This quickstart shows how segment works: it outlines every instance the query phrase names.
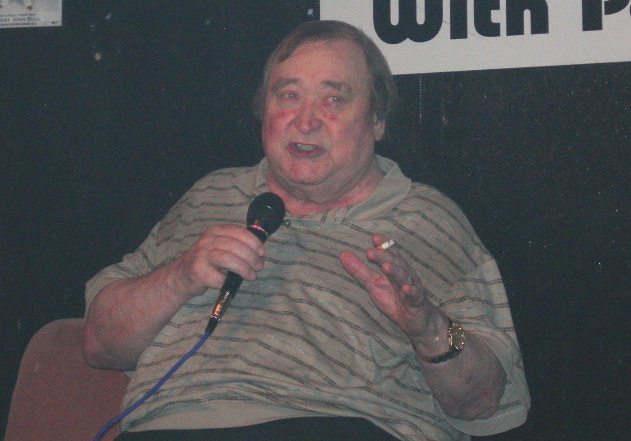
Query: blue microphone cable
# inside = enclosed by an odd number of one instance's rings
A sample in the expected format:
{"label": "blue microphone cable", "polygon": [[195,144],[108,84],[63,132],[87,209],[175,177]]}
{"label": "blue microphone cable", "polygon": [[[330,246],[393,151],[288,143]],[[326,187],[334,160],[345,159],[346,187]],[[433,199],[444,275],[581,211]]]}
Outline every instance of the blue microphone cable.
{"label": "blue microphone cable", "polygon": [[[116,417],[107,423],[97,434],[93,441],[100,441],[105,433],[113,426],[136,409],[157,391],[173,374],[187,360],[201,347],[210,336],[223,316],[236,293],[243,279],[237,273],[229,272],[221,289],[203,336],[197,344],[174,365],[155,386],[136,402]],[[247,218],[247,229],[255,235],[264,243],[268,237],[278,229],[283,221],[285,213],[285,204],[279,196],[270,192],[259,194],[248,207]]]}
{"label": "blue microphone cable", "polygon": [[107,431],[136,409],[150,397],[196,352],[205,342],[210,336],[218,324],[219,320],[214,318],[211,318],[204,334],[196,345],[186,354],[157,382],[155,386],[142,397],[124,411],[104,425],[97,434],[94,439],[94,441],[100,441]]}

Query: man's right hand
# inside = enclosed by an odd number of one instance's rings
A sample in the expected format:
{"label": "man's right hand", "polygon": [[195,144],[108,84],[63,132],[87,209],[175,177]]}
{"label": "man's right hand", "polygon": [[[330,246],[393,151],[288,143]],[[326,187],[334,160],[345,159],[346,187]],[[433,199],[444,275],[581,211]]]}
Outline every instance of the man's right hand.
{"label": "man's right hand", "polygon": [[264,249],[262,242],[246,228],[234,225],[210,226],[188,251],[175,260],[146,275],[133,279],[122,279],[109,283],[98,292],[88,308],[84,328],[84,354],[89,364],[95,367],[125,370],[134,370],[141,353],[180,308],[191,298],[202,294],[209,288],[220,289],[229,270],[250,281],[256,279],[256,273],[262,269]]}
{"label": "man's right hand", "polygon": [[229,270],[242,276],[245,280],[252,281],[256,278],[256,273],[263,268],[263,260],[264,250],[263,243],[252,233],[245,228],[233,225],[210,226],[189,250],[172,263],[173,278],[183,284],[180,288],[181,293],[190,296],[201,295],[209,288],[219,289],[223,283]]}

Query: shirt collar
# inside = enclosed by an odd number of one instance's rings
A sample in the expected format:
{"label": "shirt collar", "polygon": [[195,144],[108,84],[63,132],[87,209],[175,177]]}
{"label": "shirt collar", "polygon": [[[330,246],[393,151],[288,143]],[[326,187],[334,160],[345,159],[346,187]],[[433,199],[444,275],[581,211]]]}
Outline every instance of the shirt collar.
{"label": "shirt collar", "polygon": [[[299,217],[294,217],[288,214],[287,218],[326,223],[340,223],[345,220],[352,221],[370,220],[383,216],[407,196],[411,187],[411,180],[405,176],[395,162],[379,155],[375,155],[378,167],[385,173],[383,180],[369,197],[360,203],[341,208]],[[268,170],[267,158],[263,158],[259,164],[251,168],[249,172],[235,178],[233,183],[245,193],[253,197],[270,190],[266,178]]]}

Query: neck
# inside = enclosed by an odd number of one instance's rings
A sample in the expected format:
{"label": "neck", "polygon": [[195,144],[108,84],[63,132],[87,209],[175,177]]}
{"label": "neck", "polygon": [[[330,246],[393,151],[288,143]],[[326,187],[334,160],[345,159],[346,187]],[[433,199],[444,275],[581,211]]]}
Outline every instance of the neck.
{"label": "neck", "polygon": [[374,162],[372,167],[370,168],[361,181],[354,185],[350,191],[345,188],[335,192],[328,188],[322,188],[322,186],[301,186],[287,185],[279,181],[269,172],[267,178],[270,189],[282,198],[288,212],[295,216],[302,216],[344,207],[361,202],[371,195],[376,188],[382,181],[384,174]]}

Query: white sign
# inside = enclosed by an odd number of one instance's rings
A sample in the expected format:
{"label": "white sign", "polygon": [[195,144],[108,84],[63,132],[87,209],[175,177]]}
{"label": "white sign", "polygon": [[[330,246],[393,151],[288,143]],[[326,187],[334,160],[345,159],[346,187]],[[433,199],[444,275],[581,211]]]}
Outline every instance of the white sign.
{"label": "white sign", "polygon": [[388,60],[394,74],[403,74],[598,63],[631,61],[631,0],[361,0],[320,0],[320,18],[345,21],[361,29],[376,42]]}
{"label": "white sign", "polygon": [[62,26],[62,0],[0,0],[0,28],[35,27]]}

